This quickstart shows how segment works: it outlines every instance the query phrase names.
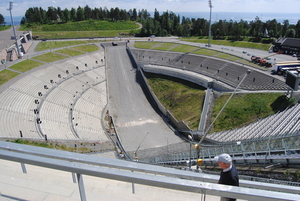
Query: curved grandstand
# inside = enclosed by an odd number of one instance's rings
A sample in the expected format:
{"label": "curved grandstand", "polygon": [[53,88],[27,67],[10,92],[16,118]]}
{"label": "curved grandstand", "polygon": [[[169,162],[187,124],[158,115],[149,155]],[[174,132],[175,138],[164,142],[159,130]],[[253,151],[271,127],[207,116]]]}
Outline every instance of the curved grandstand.
{"label": "curved grandstand", "polygon": [[103,62],[104,52],[100,52],[83,56],[70,60],[56,63],[38,68],[25,74],[20,75],[14,83],[8,83],[1,87],[8,87],[0,96],[1,138],[21,138],[19,137],[34,139],[71,140],[107,140],[101,121],[101,114],[107,104],[105,67]]}
{"label": "curved grandstand", "polygon": [[156,51],[146,50],[132,49],[133,56],[135,54],[136,61],[142,64],[148,64],[159,65],[177,68],[187,70],[201,74],[209,77],[226,84],[232,87],[236,87],[240,81],[247,70],[247,69],[251,68],[252,70],[251,74],[246,78],[240,87],[240,89],[249,90],[287,90],[286,84],[282,81],[278,79],[266,74],[261,71],[253,69],[252,67],[222,59],[214,57],[198,55],[190,53],[174,53],[163,51]]}

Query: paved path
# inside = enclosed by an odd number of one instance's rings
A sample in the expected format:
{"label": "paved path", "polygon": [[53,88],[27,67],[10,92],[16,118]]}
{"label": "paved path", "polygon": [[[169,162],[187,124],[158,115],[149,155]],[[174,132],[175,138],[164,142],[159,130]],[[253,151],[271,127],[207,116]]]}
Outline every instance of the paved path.
{"label": "paved path", "polygon": [[[9,47],[15,43],[15,40],[10,38],[13,36],[14,36],[13,28],[10,28],[10,29],[2,31],[0,31],[0,51],[4,49]],[[16,32],[17,37],[18,37],[23,34],[23,31],[18,31],[16,30],[20,27],[19,26],[15,26]]]}

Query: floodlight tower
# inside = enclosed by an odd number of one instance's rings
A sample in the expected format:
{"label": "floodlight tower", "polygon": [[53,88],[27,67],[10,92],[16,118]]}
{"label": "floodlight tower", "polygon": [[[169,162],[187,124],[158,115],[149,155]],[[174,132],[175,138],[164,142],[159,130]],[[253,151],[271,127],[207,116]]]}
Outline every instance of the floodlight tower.
{"label": "floodlight tower", "polygon": [[212,4],[211,0],[207,1],[209,2],[210,12],[209,28],[209,30],[208,43],[208,47],[212,46],[210,45],[211,31],[211,22],[212,8]]}
{"label": "floodlight tower", "polygon": [[12,16],[12,12],[11,11],[13,7],[13,2],[10,2],[9,5],[9,9],[6,9],[10,11],[11,20],[13,29],[14,35],[16,42],[16,46],[18,53],[18,54],[19,59],[21,55],[20,52],[19,45],[18,44],[18,40],[15,29],[14,24],[14,22]]}

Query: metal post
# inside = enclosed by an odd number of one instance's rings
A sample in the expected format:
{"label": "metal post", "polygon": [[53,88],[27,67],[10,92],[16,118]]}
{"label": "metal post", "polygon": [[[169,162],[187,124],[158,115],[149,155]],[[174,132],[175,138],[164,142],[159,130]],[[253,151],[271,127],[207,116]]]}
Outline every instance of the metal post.
{"label": "metal post", "polygon": [[135,194],[135,186],[133,182],[132,185],[132,194]]}
{"label": "metal post", "polygon": [[6,9],[10,11],[10,13],[12,25],[13,30],[15,39],[16,41],[16,46],[18,53],[18,58],[22,57],[21,56],[20,49],[19,50],[18,40],[15,29],[14,24],[14,22],[12,16],[12,12],[11,11],[13,7],[13,2],[10,2],[9,7],[9,9]]}
{"label": "metal post", "polygon": [[83,179],[81,174],[77,173],[77,178],[79,190],[81,199],[81,201],[86,201],[85,189],[84,188]]}
{"label": "metal post", "polygon": [[211,19],[212,9],[212,5],[211,0],[209,0],[210,13],[209,28],[209,32],[208,43],[208,47],[211,47],[210,43],[211,35]]}
{"label": "metal post", "polygon": [[188,135],[188,137],[190,140],[190,144],[189,157],[189,170],[191,170],[191,161],[192,163],[191,159],[191,155],[192,143],[193,139],[192,135]]}
{"label": "metal post", "polygon": [[72,172],[72,177],[73,183],[76,183],[76,177],[75,173]]}
{"label": "metal post", "polygon": [[[133,182],[132,185],[132,194],[135,194],[135,186]],[[133,172],[132,170],[131,172]]]}
{"label": "metal post", "polygon": [[190,145],[189,156],[189,170],[191,170],[191,143],[190,141]]}
{"label": "metal post", "polygon": [[24,163],[21,163],[22,171],[23,173],[27,174],[27,171]]}

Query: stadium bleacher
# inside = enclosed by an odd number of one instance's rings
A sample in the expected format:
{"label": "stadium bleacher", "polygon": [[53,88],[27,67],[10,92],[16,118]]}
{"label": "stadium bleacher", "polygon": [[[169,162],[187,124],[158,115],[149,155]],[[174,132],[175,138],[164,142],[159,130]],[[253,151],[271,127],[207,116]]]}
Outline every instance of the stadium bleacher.
{"label": "stadium bleacher", "polygon": [[[18,138],[22,135],[23,138],[39,139],[44,138],[46,134],[48,139],[60,139],[64,140],[69,139],[74,140],[78,139],[85,140],[107,140],[104,130],[101,123],[102,113],[107,103],[106,92],[106,82],[104,62],[104,52],[100,52],[78,57],[71,60],[51,64],[28,73],[28,74],[9,86],[9,88],[0,94],[0,115],[3,119],[1,127],[1,137],[10,138]],[[76,134],[72,128],[76,128]]]}
{"label": "stadium bleacher", "polygon": [[[136,59],[137,63],[160,65],[165,66],[169,66],[191,71],[196,72],[223,82],[235,88],[239,83],[242,77],[247,71],[250,67],[243,64],[240,64],[217,58],[213,57],[192,54],[171,52],[145,50],[131,49],[132,52]],[[273,77],[256,70],[252,69],[252,71],[240,87],[241,89],[252,90],[286,90],[287,88],[284,82]]]}
{"label": "stadium bleacher", "polygon": [[267,139],[271,137],[275,137],[291,135],[297,135],[300,128],[299,118],[300,116],[300,104],[298,104],[293,107],[277,113],[266,118],[262,119],[247,126],[240,128],[221,132],[209,134],[207,138],[215,141],[224,142],[233,142],[245,140],[256,139],[261,139],[259,140]]}

